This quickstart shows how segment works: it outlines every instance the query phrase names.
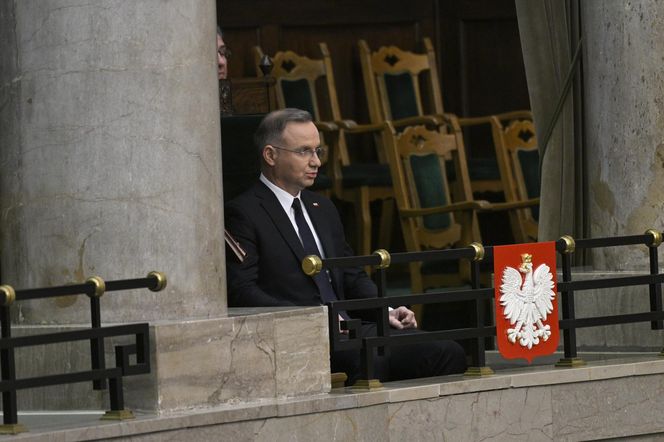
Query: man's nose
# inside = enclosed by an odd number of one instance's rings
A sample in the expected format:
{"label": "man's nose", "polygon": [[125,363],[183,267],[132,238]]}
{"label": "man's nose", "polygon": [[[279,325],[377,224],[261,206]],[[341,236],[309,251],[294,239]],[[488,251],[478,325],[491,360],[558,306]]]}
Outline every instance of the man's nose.
{"label": "man's nose", "polygon": [[320,158],[316,152],[314,151],[313,155],[312,153],[310,164],[313,166],[320,167],[322,163],[321,159]]}

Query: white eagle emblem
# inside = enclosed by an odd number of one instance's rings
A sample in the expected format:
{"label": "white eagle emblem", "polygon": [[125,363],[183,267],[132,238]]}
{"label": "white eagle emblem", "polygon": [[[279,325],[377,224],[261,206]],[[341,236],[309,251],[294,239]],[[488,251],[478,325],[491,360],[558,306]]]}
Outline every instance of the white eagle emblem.
{"label": "white eagle emblem", "polygon": [[[540,343],[540,338],[545,342],[551,335],[550,326],[542,324],[553,309],[552,301],[555,297],[553,277],[549,267],[545,264],[540,264],[533,273],[532,266],[532,254],[522,254],[522,263],[517,270],[509,266],[505,267],[502,277],[500,304],[504,307],[503,311],[505,318],[509,320],[511,325],[517,324],[512,328],[507,328],[508,340],[513,343],[518,339],[520,345],[529,349]],[[523,281],[520,273],[524,274]]]}

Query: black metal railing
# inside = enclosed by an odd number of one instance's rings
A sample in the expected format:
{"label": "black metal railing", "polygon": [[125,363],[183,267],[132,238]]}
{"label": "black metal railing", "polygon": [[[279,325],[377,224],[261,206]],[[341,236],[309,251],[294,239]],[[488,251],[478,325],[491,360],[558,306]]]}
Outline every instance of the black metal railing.
{"label": "black metal railing", "polygon": [[[159,291],[166,287],[166,276],[160,272],[151,272],[144,278],[108,281],[96,276],[87,279],[85,283],[53,287],[19,290],[15,290],[9,285],[0,285],[0,369],[1,373],[0,390],[2,394],[3,416],[3,424],[0,428],[0,433],[18,433],[26,429],[18,423],[17,390],[56,385],[92,381],[93,390],[106,390],[108,380],[110,408],[102,418],[109,419],[122,419],[132,417],[131,411],[125,409],[122,382],[124,376],[150,373],[149,323],[142,323],[102,327],[101,322],[100,297],[107,292],[145,288],[154,291]],[[54,332],[46,334],[12,337],[11,329],[10,308],[14,303],[27,300],[50,298],[68,295],[88,295],[90,302],[91,328],[71,331]],[[15,350],[21,348],[86,340],[90,340],[90,355],[91,369],[77,372],[24,378],[16,378]],[[117,337],[134,336],[134,344],[115,346],[115,367],[105,367],[105,338]],[[135,355],[135,363],[131,364],[130,355]]]}
{"label": "black metal railing", "polygon": [[[494,287],[480,287],[482,272],[492,272],[492,266],[487,266],[488,270],[482,270],[480,263],[493,264],[493,247],[484,247],[478,243],[474,243],[465,248],[418,252],[390,253],[384,250],[375,251],[374,255],[324,259],[314,256],[307,256],[302,264],[304,272],[312,275],[324,268],[329,269],[354,266],[375,266],[374,276],[378,289],[377,298],[336,301],[328,304],[330,341],[331,351],[354,349],[360,349],[362,363],[361,367],[363,381],[373,379],[374,348],[381,356],[392,346],[434,340],[471,340],[471,367],[466,374],[477,375],[493,372],[486,365],[484,338],[497,336],[493,318],[487,318],[485,312],[485,301],[494,298]],[[576,328],[643,322],[650,322],[653,330],[664,329],[664,314],[661,297],[661,285],[664,281],[664,274],[659,273],[658,248],[662,241],[661,231],[649,230],[645,234],[628,236],[576,240],[569,236],[562,236],[555,244],[562,266],[562,280],[557,283],[560,300],[561,319],[558,324],[563,332],[564,357],[556,366],[575,366],[585,363],[577,357]],[[459,261],[466,260],[470,262],[470,288],[387,297],[387,281],[386,274],[392,264],[432,261]],[[468,327],[450,330],[426,331],[404,335],[390,335],[388,316],[388,306],[455,302],[456,301],[473,301],[475,305],[474,321]],[[649,250],[649,272],[643,275],[588,280],[572,281],[571,263],[575,250],[634,245],[646,245]],[[650,312],[579,318],[575,317],[574,300],[575,292],[594,289],[621,287],[646,284],[649,288]],[[358,337],[356,332],[361,324],[361,320],[339,321],[339,313],[343,311],[373,311],[377,313],[377,337]]]}
{"label": "black metal railing", "polygon": [[[559,322],[559,326],[563,333],[564,358],[556,365],[560,366],[572,366],[584,363],[577,357],[576,329],[588,327],[645,322],[651,322],[651,330],[662,330],[663,326],[664,312],[662,311],[661,284],[664,280],[664,274],[659,274],[658,253],[658,248],[662,241],[662,233],[651,229],[642,235],[638,235],[576,240],[569,236],[563,236],[556,242],[556,248],[561,257],[562,265],[562,281],[558,282],[558,291],[560,295],[562,318]],[[641,275],[578,281],[572,281],[571,264],[574,252],[578,249],[587,249],[626,246],[630,245],[644,245],[648,247],[649,253],[649,265],[648,274]],[[623,287],[647,284],[649,288],[650,312],[580,318],[576,318],[574,297],[576,291],[607,288]]]}

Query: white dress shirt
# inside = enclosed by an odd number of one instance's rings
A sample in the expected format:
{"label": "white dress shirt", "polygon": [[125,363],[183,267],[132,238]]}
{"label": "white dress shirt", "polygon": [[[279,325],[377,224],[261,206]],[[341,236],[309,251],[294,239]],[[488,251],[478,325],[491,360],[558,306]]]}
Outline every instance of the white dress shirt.
{"label": "white dress shirt", "polygon": [[293,200],[299,197],[304,217],[312,233],[318,249],[320,253],[320,258],[325,258],[324,250],[307,211],[305,203],[301,200],[300,193],[295,197],[294,197],[289,193],[274,184],[261,173],[260,180],[262,182],[274,193],[289,219],[298,236],[301,239],[298,227],[295,218],[294,208],[292,208]]}

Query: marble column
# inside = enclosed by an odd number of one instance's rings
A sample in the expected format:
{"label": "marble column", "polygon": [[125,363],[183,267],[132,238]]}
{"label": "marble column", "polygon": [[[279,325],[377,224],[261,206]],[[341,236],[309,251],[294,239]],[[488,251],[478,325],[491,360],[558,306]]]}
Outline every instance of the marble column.
{"label": "marble column", "polygon": [[[656,0],[590,0],[582,2],[582,26],[585,42],[584,56],[585,122],[589,199],[589,224],[591,237],[639,234],[651,228],[661,231],[664,227],[664,77],[662,69],[664,61],[664,2]],[[620,247],[596,252],[593,258],[594,268],[614,270],[647,269],[647,247]]]}
{"label": "marble column", "polygon": [[[139,1],[111,0],[11,0],[0,2],[0,196],[0,255],[2,282],[21,288],[77,283],[94,274],[108,280],[142,277],[152,270],[164,271],[168,277],[168,289],[157,293],[142,290],[124,294],[108,293],[102,298],[102,318],[105,323],[222,317],[226,312],[224,252],[222,221],[220,136],[215,57],[215,0]],[[89,322],[89,309],[86,297],[65,297],[20,304],[19,321],[26,324],[61,324]]]}

